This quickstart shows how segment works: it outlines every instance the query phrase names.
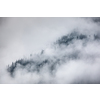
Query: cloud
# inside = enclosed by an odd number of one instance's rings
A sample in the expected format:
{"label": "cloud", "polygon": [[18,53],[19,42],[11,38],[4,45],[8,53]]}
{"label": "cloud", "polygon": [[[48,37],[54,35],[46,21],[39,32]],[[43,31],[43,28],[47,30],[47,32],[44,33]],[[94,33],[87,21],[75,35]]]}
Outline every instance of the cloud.
{"label": "cloud", "polygon": [[[6,48],[2,47],[2,52],[0,53],[2,56],[0,59],[5,63],[0,65],[2,70],[0,75],[1,79],[0,83],[100,83],[100,81],[99,76],[100,78],[99,69],[100,69],[99,64],[100,57],[99,56],[100,54],[99,49],[100,33],[99,24],[93,21],[95,19],[89,18],[37,18],[8,18],[7,22],[5,22],[1,25],[2,29],[2,32],[1,37],[3,37],[8,40],[7,41],[7,42],[3,40],[3,38],[1,40],[1,44]],[[5,32],[3,31],[7,28],[10,32],[8,33],[8,31]],[[8,34],[8,38],[5,37],[5,34]],[[9,55],[8,56],[3,54],[5,53]],[[11,52],[14,55],[10,55]],[[6,65],[6,67],[2,66]],[[25,55],[25,57],[22,56]],[[31,56],[26,56],[29,55]],[[13,62],[12,64],[10,63]]]}

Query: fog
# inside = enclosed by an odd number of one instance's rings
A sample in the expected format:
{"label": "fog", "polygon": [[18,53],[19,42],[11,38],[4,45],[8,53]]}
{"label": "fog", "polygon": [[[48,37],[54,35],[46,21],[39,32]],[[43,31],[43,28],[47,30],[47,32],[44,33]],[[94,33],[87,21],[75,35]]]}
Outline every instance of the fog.
{"label": "fog", "polygon": [[93,83],[100,83],[100,78],[99,80],[100,74],[99,72],[100,68],[100,44],[99,46],[100,38],[100,22],[99,18],[73,18],[75,17],[70,18],[66,17],[62,18],[58,17],[58,18],[41,17],[37,18],[33,17],[34,18],[17,18],[14,17],[10,18],[0,18],[0,83],[4,84],[6,83],[10,83],[14,84],[15,83],[19,84],[20,83],[25,84],[29,83],[30,84],[36,83],[43,84],[58,84],[77,83],[81,84],[88,83],[92,84]]}

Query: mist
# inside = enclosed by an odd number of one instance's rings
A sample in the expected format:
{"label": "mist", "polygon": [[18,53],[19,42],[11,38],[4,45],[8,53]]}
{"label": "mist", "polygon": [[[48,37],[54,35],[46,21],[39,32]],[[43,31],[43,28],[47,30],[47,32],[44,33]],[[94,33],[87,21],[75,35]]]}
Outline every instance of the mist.
{"label": "mist", "polygon": [[30,18],[17,18],[13,17],[11,18],[0,18],[0,83],[5,84],[10,84],[8,83],[16,84],[14,83],[21,84],[74,84],[99,84],[100,82],[100,78],[99,80],[100,75],[99,70],[100,72],[100,44],[99,46],[100,38],[100,18],[78,18],[72,17],[56,18],[45,18],[47,17],[39,18],[34,18],[36,17]]}

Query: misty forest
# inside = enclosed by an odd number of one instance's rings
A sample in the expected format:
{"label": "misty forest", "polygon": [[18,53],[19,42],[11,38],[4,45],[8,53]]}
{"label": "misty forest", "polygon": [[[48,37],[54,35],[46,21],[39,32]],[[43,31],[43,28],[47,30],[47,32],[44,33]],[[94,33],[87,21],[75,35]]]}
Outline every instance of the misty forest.
{"label": "misty forest", "polygon": [[0,18],[0,50],[1,48],[0,57],[0,83],[3,84],[36,84],[100,84],[100,18],[82,18],[74,17],[70,18],[66,17],[62,18],[63,17],[51,18],[37,18],[35,17],[29,18],[25,17],[27,18]]}

